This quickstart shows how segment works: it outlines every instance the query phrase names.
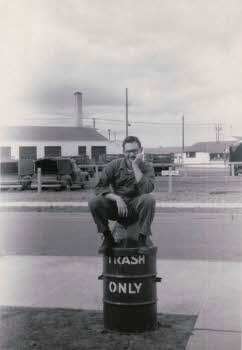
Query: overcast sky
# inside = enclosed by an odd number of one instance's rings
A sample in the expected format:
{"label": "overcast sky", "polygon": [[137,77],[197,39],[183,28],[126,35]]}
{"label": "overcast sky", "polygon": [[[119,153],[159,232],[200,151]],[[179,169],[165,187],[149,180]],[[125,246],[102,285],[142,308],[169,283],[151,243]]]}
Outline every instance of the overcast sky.
{"label": "overcast sky", "polygon": [[[103,1],[61,0],[14,0],[10,1],[0,0],[0,46],[1,124],[68,125],[74,124],[74,91],[83,91],[84,114],[86,118],[97,117],[96,126],[106,137],[110,128],[112,137],[123,138],[125,133],[125,87],[129,92],[129,117],[131,125],[129,133],[139,135],[145,146],[181,146],[181,120],[184,113],[186,123],[185,128],[185,144],[189,145],[198,141],[215,140],[215,123],[222,123],[220,139],[229,139],[233,135],[242,135],[242,0],[179,0],[174,1],[136,0],[123,1],[107,0]],[[98,118],[117,120],[108,122],[98,121]],[[91,125],[92,120],[85,119],[85,125]],[[165,124],[138,124],[138,122],[159,123]]]}

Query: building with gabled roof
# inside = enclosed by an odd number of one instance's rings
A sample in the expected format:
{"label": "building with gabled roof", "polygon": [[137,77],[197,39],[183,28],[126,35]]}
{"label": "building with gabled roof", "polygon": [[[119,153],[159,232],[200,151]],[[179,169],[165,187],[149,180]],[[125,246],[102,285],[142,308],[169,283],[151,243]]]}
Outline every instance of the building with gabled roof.
{"label": "building with gabled roof", "polygon": [[107,153],[108,140],[95,129],[88,127],[82,127],[78,126],[74,127],[46,126],[13,126],[9,127],[3,127],[0,131],[0,154],[2,159],[35,159],[47,156],[66,156],[87,155],[91,158],[97,161],[102,155]]}
{"label": "building with gabled roof", "polygon": [[236,141],[208,141],[206,142],[198,142],[190,146],[185,147],[185,151],[188,152],[194,152],[213,153],[223,153],[226,149],[228,147]]}
{"label": "building with gabled roof", "polygon": [[189,164],[204,164],[208,163],[209,164],[214,163],[219,164],[219,163],[223,164],[227,158],[228,154],[228,148],[236,141],[210,141],[206,142],[199,142],[194,144],[190,146],[185,147],[184,163]]}
{"label": "building with gabled roof", "polygon": [[74,126],[14,126],[2,127],[0,130],[0,159],[36,159],[48,156],[69,156],[86,155],[98,162],[107,152],[107,148],[109,141],[94,128],[86,127],[83,126],[83,112],[82,103],[83,97],[81,92],[78,91],[74,93],[75,105]]}
{"label": "building with gabled roof", "polygon": [[175,162],[180,164],[183,160],[185,164],[224,164],[224,162],[228,156],[228,148],[237,141],[233,141],[229,140],[227,141],[218,141],[198,142],[190,146],[186,146],[184,149],[184,153],[182,158],[182,147],[163,147],[149,148],[145,148],[145,153],[160,154],[164,155],[165,154],[169,154],[173,153],[175,157]]}
{"label": "building with gabled roof", "polygon": [[47,126],[13,126],[9,127],[4,127],[0,132],[0,140],[3,141],[7,140],[22,141],[24,140],[29,141],[60,141],[58,140],[67,141],[104,141],[108,141],[105,137],[96,131],[96,129],[89,127],[79,127]]}

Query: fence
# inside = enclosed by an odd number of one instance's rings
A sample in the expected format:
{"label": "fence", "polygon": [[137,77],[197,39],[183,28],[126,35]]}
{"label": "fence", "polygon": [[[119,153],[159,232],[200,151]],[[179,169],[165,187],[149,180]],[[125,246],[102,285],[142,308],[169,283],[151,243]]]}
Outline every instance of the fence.
{"label": "fence", "polygon": [[[172,184],[172,176],[181,176],[186,177],[191,176],[195,176],[196,171],[200,172],[200,176],[202,176],[202,172],[206,177],[213,174],[216,176],[220,176],[217,174],[224,171],[224,175],[228,175],[235,176],[235,166],[240,164],[242,168],[242,162],[231,162],[217,163],[198,163],[194,164],[188,163],[181,164],[171,163],[156,163],[152,165],[155,167],[168,167],[168,170],[166,171],[161,170],[160,176],[168,176],[169,182],[168,180],[169,186],[169,192],[171,192]],[[83,169],[86,168],[86,169],[91,168],[95,169],[95,177],[97,181],[103,168],[107,166],[107,164],[92,164],[86,165],[88,164],[82,165],[80,163],[79,167]],[[39,168],[37,173],[38,185],[38,191],[41,186],[41,174]]]}
{"label": "fence", "polygon": [[[235,181],[234,165],[242,165],[242,162],[225,162],[217,163],[213,163],[200,163],[194,164],[186,163],[182,164],[166,163],[168,164],[160,163],[153,164],[154,166],[161,167],[167,166],[169,171],[161,171],[159,176],[156,177],[156,189],[159,191],[166,192],[169,196],[178,191],[182,192],[186,186],[186,188],[190,186],[198,189],[198,191],[203,192],[205,186],[207,191],[209,188],[211,193],[216,190],[222,192],[229,183]],[[95,177],[98,181],[100,172],[107,164],[103,164],[101,165],[95,165]],[[86,167],[94,167],[94,165],[86,165]]]}
{"label": "fence", "polygon": [[[160,176],[156,176],[155,186],[155,190],[159,192],[166,193],[170,195],[174,193],[183,192],[185,187],[189,189],[189,186],[196,188],[201,193],[205,190],[210,189],[210,192],[223,191],[225,190],[226,186],[230,186],[231,191],[238,189],[236,189],[241,183],[242,178],[238,176],[237,169],[238,164],[242,169],[242,162],[228,162],[217,164],[214,162],[213,164],[209,163],[187,164],[188,163],[180,164],[166,164],[164,165],[169,166],[169,170],[167,171],[160,172]],[[91,168],[95,170],[94,175],[93,182],[91,181],[88,186],[92,187],[98,181],[101,170],[108,164],[92,164],[86,165],[78,165],[83,169]],[[40,194],[42,188],[41,179],[41,174],[39,170],[35,179],[35,185],[31,188],[36,188]],[[162,166],[163,168],[164,163],[156,164],[153,166]]]}
{"label": "fence", "polygon": [[83,165],[79,164],[78,166],[83,169],[84,168],[95,168],[95,178],[98,179],[99,177],[99,169],[102,170],[102,168],[106,166],[108,164],[102,164],[98,165],[94,164],[86,165],[87,164]]}

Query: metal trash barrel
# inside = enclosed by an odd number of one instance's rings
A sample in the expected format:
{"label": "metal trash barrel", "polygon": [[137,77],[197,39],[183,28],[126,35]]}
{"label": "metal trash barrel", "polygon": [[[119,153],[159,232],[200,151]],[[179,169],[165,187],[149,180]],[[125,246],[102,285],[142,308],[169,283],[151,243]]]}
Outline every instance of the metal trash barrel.
{"label": "metal trash barrel", "polygon": [[133,333],[154,330],[157,328],[157,303],[156,282],[160,282],[161,278],[156,277],[156,259],[157,247],[150,247],[148,254],[138,254],[138,248],[112,248],[112,256],[103,255],[103,274],[98,278],[103,280],[103,302],[104,328],[107,330],[122,333]]}

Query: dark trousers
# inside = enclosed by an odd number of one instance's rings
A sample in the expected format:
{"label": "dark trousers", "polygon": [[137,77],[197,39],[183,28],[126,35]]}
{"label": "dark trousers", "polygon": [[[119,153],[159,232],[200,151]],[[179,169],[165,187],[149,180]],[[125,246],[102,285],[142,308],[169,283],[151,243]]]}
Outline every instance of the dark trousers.
{"label": "dark trousers", "polygon": [[154,197],[150,194],[143,194],[126,202],[128,210],[128,216],[124,218],[119,216],[117,207],[116,202],[110,200],[101,195],[93,198],[89,201],[89,207],[95,223],[96,223],[98,232],[102,233],[109,230],[108,221],[109,220],[117,221],[121,224],[126,227],[131,224],[138,221],[140,229],[139,233],[146,235],[151,235],[151,225],[154,217],[155,209],[155,201]]}

